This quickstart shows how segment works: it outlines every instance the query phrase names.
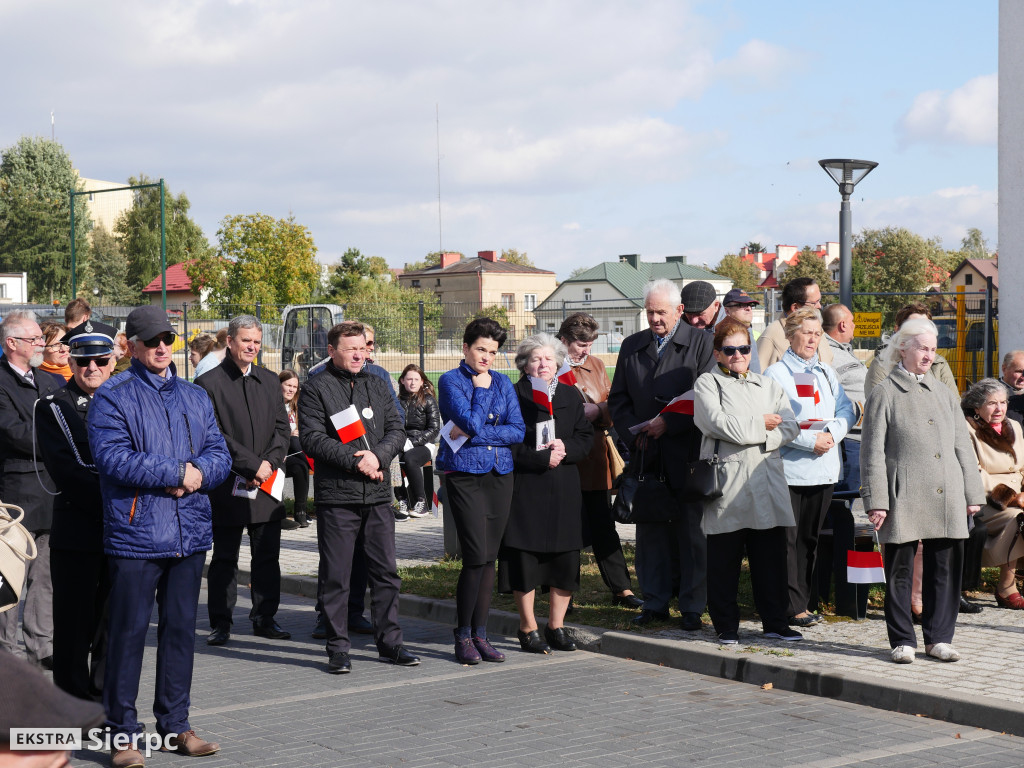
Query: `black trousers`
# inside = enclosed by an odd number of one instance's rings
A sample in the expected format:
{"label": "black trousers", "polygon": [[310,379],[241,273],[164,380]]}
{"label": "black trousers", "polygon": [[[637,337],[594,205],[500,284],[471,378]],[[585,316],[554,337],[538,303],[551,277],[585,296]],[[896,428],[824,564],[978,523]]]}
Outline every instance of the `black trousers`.
{"label": "black trousers", "polygon": [[[352,557],[352,564],[350,578],[349,607],[348,612],[350,620],[357,616],[361,617],[365,609],[365,595],[368,584],[368,576],[362,534],[356,542]],[[318,562],[317,587],[317,600],[314,611],[318,614],[323,613],[323,591],[325,567],[325,561],[323,555],[324,547],[322,539],[321,527],[317,524]]]}
{"label": "black trousers", "polygon": [[979,516],[974,515],[974,524],[964,545],[962,581],[961,589],[965,591],[974,591],[980,588],[982,559],[988,534],[988,529],[984,522]]}
{"label": "black trousers", "polygon": [[409,483],[408,503],[410,507],[418,501],[427,499],[423,466],[432,459],[429,449],[425,446],[417,446],[412,449],[399,454],[400,463]]}
{"label": "black trousers", "polygon": [[309,488],[309,465],[304,456],[301,454],[287,459],[285,463],[285,476],[293,479],[294,495],[294,510],[295,514],[306,511]]}
{"label": "black trousers", "polygon": [[630,576],[610,508],[608,491],[600,490],[582,491],[583,505],[583,532],[584,542],[591,545],[602,579],[614,596],[632,588]]}
{"label": "black trousers", "polygon": [[251,560],[251,590],[252,606],[249,617],[251,621],[270,620],[276,615],[280,601],[280,566],[279,562],[281,531],[280,520],[244,526],[217,525],[213,527],[213,555],[207,572],[208,596],[208,612],[211,628],[230,627],[237,596],[237,584],[236,579],[243,531],[247,528],[249,533]]}
{"label": "black trousers", "polygon": [[796,525],[785,529],[787,534],[786,541],[789,603],[787,612],[791,616],[796,616],[808,610],[811,586],[816,558],[817,544],[825,514],[830,504],[833,492],[833,485],[816,485],[812,486],[789,486],[790,494]]}
{"label": "black trousers", "polygon": [[349,651],[351,646],[348,634],[349,596],[351,585],[352,561],[357,539],[362,535],[371,595],[371,614],[377,648],[382,652],[402,644],[402,634],[398,621],[398,606],[401,581],[397,574],[394,534],[395,521],[391,504],[320,506],[318,510],[318,532],[321,537],[321,561],[323,568],[323,612],[327,627],[327,655]]}
{"label": "black trousers", "polygon": [[[923,551],[922,598],[923,604],[922,627],[925,644],[948,643],[952,641],[959,609],[964,543],[962,539],[927,539],[922,541]],[[918,541],[904,543],[884,545],[884,567],[887,583],[885,602],[885,614],[890,647],[901,645],[918,647],[911,612],[911,602],[913,567]]]}
{"label": "black trousers", "polygon": [[751,585],[756,608],[766,632],[787,628],[788,591],[787,586],[786,537],[787,527],[774,527],[762,530],[746,529],[707,536],[708,580],[708,610],[717,633],[736,632],[739,626],[740,615],[737,597],[743,555],[746,550],[751,576]]}
{"label": "black trousers", "polygon": [[54,627],[53,650],[53,675],[55,684],[67,693],[82,699],[99,701],[102,695],[103,679],[105,674],[110,581],[108,560],[105,553],[50,549],[50,569],[53,592],[53,613]]}

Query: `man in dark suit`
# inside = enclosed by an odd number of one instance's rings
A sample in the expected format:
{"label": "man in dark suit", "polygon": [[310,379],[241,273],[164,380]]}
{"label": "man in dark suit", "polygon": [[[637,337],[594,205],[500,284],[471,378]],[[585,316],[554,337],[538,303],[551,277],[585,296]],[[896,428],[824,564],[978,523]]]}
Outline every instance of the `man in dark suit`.
{"label": "man in dark suit", "polygon": [[[0,364],[0,500],[23,507],[25,514],[22,524],[35,538],[38,554],[27,566],[22,599],[25,603],[22,629],[28,659],[48,668],[52,667],[52,646],[53,626],[49,542],[54,498],[41,485],[52,490],[53,484],[44,467],[36,461],[36,444],[32,429],[33,411],[36,400],[58,390],[54,377],[34,370],[42,363],[45,340],[33,312],[18,310],[9,313],[0,326],[0,344],[5,355]],[[17,632],[18,610],[13,609],[0,614],[0,646],[18,654]]]}
{"label": "man in dark suit", "polygon": [[245,315],[232,319],[228,327],[226,356],[221,364],[195,380],[210,396],[218,423],[232,458],[232,473],[211,495],[213,510],[213,554],[207,575],[209,596],[208,609],[212,631],[207,640],[209,645],[222,646],[229,640],[236,595],[236,578],[243,531],[247,528],[250,540],[252,605],[250,616],[256,635],[273,639],[289,639],[291,634],[279,627],[275,619],[280,600],[280,551],[281,525],[285,512],[280,495],[265,489],[275,473],[282,473],[290,436],[290,429],[277,375],[254,364],[262,343],[262,326],[255,317]]}
{"label": "man in dark suit", "polygon": [[[662,279],[650,282],[645,289],[645,307],[649,328],[627,337],[621,345],[608,402],[616,432],[630,443],[631,461],[637,461],[643,447],[645,467],[657,474],[663,469],[677,506],[670,522],[636,524],[636,572],[644,597],[644,607],[633,623],[640,625],[668,618],[671,597],[677,593],[683,629],[695,632],[703,626],[700,617],[706,606],[706,540],[701,529],[702,501],[690,499],[679,483],[682,475],[677,469],[698,458],[701,436],[690,415],[671,413],[659,415],[664,406],[675,397],[693,389],[697,377],[714,367],[712,335],[682,322],[684,309],[678,288],[670,280]],[[634,437],[629,428],[650,420]]]}

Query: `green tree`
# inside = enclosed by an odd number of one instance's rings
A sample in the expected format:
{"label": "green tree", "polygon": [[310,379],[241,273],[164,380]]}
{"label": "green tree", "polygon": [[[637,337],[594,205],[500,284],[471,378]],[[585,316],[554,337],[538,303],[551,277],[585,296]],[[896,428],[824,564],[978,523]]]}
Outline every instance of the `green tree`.
{"label": "green tree", "polygon": [[96,296],[96,302],[101,305],[128,305],[137,303],[140,297],[139,291],[128,285],[126,278],[128,267],[128,260],[118,239],[103,226],[98,226],[91,232],[90,245],[83,267],[82,283],[84,292]]}
{"label": "green tree", "polygon": [[358,290],[365,281],[380,281],[387,282],[390,278],[390,269],[385,259],[379,256],[365,257],[357,248],[348,248],[331,269],[328,288],[328,295],[343,302],[348,300],[349,296]]}
{"label": "green tree", "polygon": [[[141,292],[160,272],[161,259],[160,210],[160,187],[151,187],[136,191],[135,205],[120,216],[113,229],[119,237],[128,262],[126,281],[129,286]],[[203,230],[188,215],[190,202],[184,193],[174,196],[165,184],[164,218],[166,243],[166,261],[167,267],[188,260],[210,258],[212,250]],[[128,178],[128,185],[154,184],[155,180],[143,175]]]}
{"label": "green tree", "polygon": [[489,318],[498,322],[501,326],[507,330],[511,328],[511,323],[507,309],[503,306],[499,305],[492,305],[483,307],[468,315],[465,320],[465,325],[475,319]]}
{"label": "green tree", "polygon": [[433,348],[442,326],[443,307],[435,297],[417,290],[404,288],[396,283],[370,279],[360,281],[345,297],[345,317],[374,325],[377,346],[385,350],[412,353],[419,351],[419,302],[424,302],[424,343],[429,350]]}
{"label": "green tree", "polygon": [[961,246],[960,253],[962,258],[989,259],[993,257],[988,246],[987,240],[980,229],[976,228],[969,228],[966,235],[961,241]]}
{"label": "green tree", "polygon": [[766,253],[767,251],[759,242],[751,241],[745,244],[748,253],[753,254]]}
{"label": "green tree", "polygon": [[501,259],[509,263],[530,267],[535,267],[534,263],[529,258],[526,252],[520,252],[516,249],[512,248],[513,249],[506,249],[501,252]]}
{"label": "green tree", "polygon": [[592,268],[587,266],[581,266],[573,269],[569,274],[567,279],[571,279],[580,275]]}
{"label": "green tree", "polygon": [[424,259],[414,262],[407,262],[404,266],[404,271],[408,272],[426,269],[440,264],[441,252],[431,252],[426,255]]}
{"label": "green tree", "polygon": [[866,229],[854,237],[852,252],[855,263],[859,261],[863,266],[868,289],[873,292],[916,293],[924,291],[929,284],[936,282],[943,283],[948,276],[940,265],[945,263],[946,255],[938,238],[926,239],[904,228],[887,227],[882,229]]}
{"label": "green tree", "polygon": [[320,280],[320,267],[316,260],[316,247],[311,234],[306,227],[295,222],[294,217],[278,220],[265,214],[225,216],[217,233],[219,244],[217,253],[197,257],[186,271],[197,289],[210,289],[210,302],[236,304],[241,312],[254,313],[258,302],[265,313],[276,314],[284,304],[307,303],[317,291]]}
{"label": "green tree", "polygon": [[[67,153],[59,143],[40,137],[22,137],[13,145],[4,150],[0,159],[0,271],[28,273],[30,299],[37,302],[64,301],[70,297],[70,190],[82,190],[82,185]],[[75,250],[83,254],[87,248],[87,236],[91,223],[83,196],[75,196]]]}
{"label": "green tree", "polygon": [[723,256],[719,264],[713,271],[717,274],[733,280],[735,287],[748,292],[757,290],[761,278],[759,269],[752,263],[744,260],[734,254],[728,254]]}
{"label": "green tree", "polygon": [[783,282],[787,283],[793,279],[800,277],[812,277],[818,284],[823,293],[835,292],[837,287],[831,276],[824,259],[819,257],[809,246],[804,246],[800,254],[784,271]]}

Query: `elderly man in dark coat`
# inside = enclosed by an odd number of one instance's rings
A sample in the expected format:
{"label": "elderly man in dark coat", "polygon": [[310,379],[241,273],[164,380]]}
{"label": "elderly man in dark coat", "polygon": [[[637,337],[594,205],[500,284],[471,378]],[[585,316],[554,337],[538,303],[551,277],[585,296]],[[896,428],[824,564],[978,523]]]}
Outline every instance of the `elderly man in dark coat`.
{"label": "elderly man in dark coat", "polygon": [[[701,529],[703,502],[690,498],[680,484],[683,474],[678,469],[699,457],[701,435],[694,424],[692,415],[659,412],[675,397],[693,389],[697,377],[714,368],[713,336],[682,321],[684,310],[678,287],[667,279],[649,282],[645,290],[645,306],[649,328],[627,337],[621,345],[608,402],[615,429],[622,439],[633,440],[629,450],[636,456],[645,443],[645,465],[656,474],[662,466],[676,504],[670,523],[639,523],[636,527],[636,571],[644,597],[644,607],[633,623],[640,625],[668,618],[671,596],[678,594],[683,630],[699,630],[707,596],[706,571],[706,541]],[[649,421],[634,437],[629,428]]]}
{"label": "elderly man in dark coat", "polygon": [[[52,666],[52,643],[53,627],[49,545],[53,500],[40,484],[52,489],[53,485],[44,467],[36,461],[32,421],[35,401],[58,390],[54,377],[43,374],[36,376],[34,371],[42,362],[44,339],[33,312],[15,310],[9,313],[0,326],[0,342],[4,355],[0,363],[0,501],[20,506],[26,511],[22,523],[35,539],[39,555],[27,564],[24,592],[22,596],[24,603],[23,633],[28,658],[48,668]],[[18,611],[12,609],[0,615],[0,646],[18,654],[17,632]]]}
{"label": "elderly man in dark coat", "polygon": [[262,344],[262,325],[254,316],[244,315],[230,320],[225,358],[221,364],[195,380],[208,393],[232,459],[232,470],[227,480],[210,494],[213,508],[213,555],[208,571],[208,611],[212,631],[207,640],[209,645],[222,646],[229,640],[236,597],[236,577],[243,531],[248,528],[251,557],[251,619],[256,635],[273,639],[291,638],[274,620],[280,603],[280,554],[281,522],[286,515],[279,491],[275,491],[273,479],[283,480],[283,466],[289,443],[290,429],[277,375],[253,364]]}

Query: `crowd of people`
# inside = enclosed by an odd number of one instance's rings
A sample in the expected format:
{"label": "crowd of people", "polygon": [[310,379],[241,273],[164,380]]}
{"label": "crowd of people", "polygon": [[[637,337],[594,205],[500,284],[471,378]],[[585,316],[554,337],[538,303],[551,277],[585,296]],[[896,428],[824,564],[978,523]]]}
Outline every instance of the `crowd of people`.
{"label": "crowd of people", "polygon": [[[684,631],[701,631],[706,609],[720,644],[739,643],[738,589],[744,556],[749,564],[754,602],[765,637],[794,642],[821,620],[813,584],[820,533],[834,492],[860,494],[882,550],[886,582],[885,617],[893,662],[913,662],[921,624],[926,654],[947,662],[960,658],[952,643],[957,613],[981,610],[965,593],[978,587],[981,567],[999,567],[996,601],[1004,609],[1024,610],[1015,572],[1024,552],[1024,351],[1006,354],[1000,379],[979,380],[962,397],[936,348],[938,333],[925,304],[910,304],[897,314],[895,332],[868,367],[852,351],[853,313],[840,303],[824,307],[815,281],[798,277],[782,290],[784,315],[756,339],[752,326],[754,298],[735,288],[720,300],[711,284],[653,280],[643,294],[648,327],[623,340],[611,379],[592,349],[600,324],[584,311],[567,316],[556,334],[536,333],[515,348],[516,381],[494,369],[509,332],[492,318],[475,319],[464,329],[462,363],[433,382],[419,366],[409,365],[394,378],[374,361],[374,328],[350,319],[322,333],[325,359],[302,385],[294,371],[271,372],[257,364],[264,329],[255,316],[236,316],[220,334],[198,334],[189,344],[196,381],[179,377],[171,357],[177,334],[160,307],[136,307],[121,331],[92,319],[87,302],[70,303],[63,323],[39,323],[30,311],[10,311],[0,325],[0,500],[19,505],[37,556],[27,562],[21,593],[23,653],[78,699],[102,702],[108,728],[130,740],[111,754],[114,768],[145,764],[130,738],[143,732],[135,709],[147,629],[154,605],[159,615],[154,713],[158,731],[180,755],[209,755],[221,747],[195,734],[188,720],[199,591],[208,550],[208,645],[230,644],[243,533],[249,535],[252,633],[281,642],[292,636],[279,623],[281,530],[315,524],[320,560],[314,637],[324,640],[329,674],[351,672],[351,632],[373,634],[380,660],[407,668],[421,663],[402,640],[394,533],[396,522],[425,515],[437,504],[432,473],[440,474],[445,513],[454,523],[462,559],[456,591],[455,660],[466,665],[506,660],[486,635],[494,589],[514,596],[523,652],[572,652],[577,644],[565,621],[580,583],[581,551],[590,546],[612,604],[636,611],[636,627],[667,621],[675,601]],[[657,478],[663,507],[637,519],[634,587],[610,506],[624,473]],[[17,609],[0,613],[0,642],[7,653],[20,653]],[[294,480],[294,521],[287,520],[281,489],[285,476]],[[535,608],[538,590],[547,593],[548,613],[542,627]],[[373,595],[369,621],[364,616],[367,585]]]}

